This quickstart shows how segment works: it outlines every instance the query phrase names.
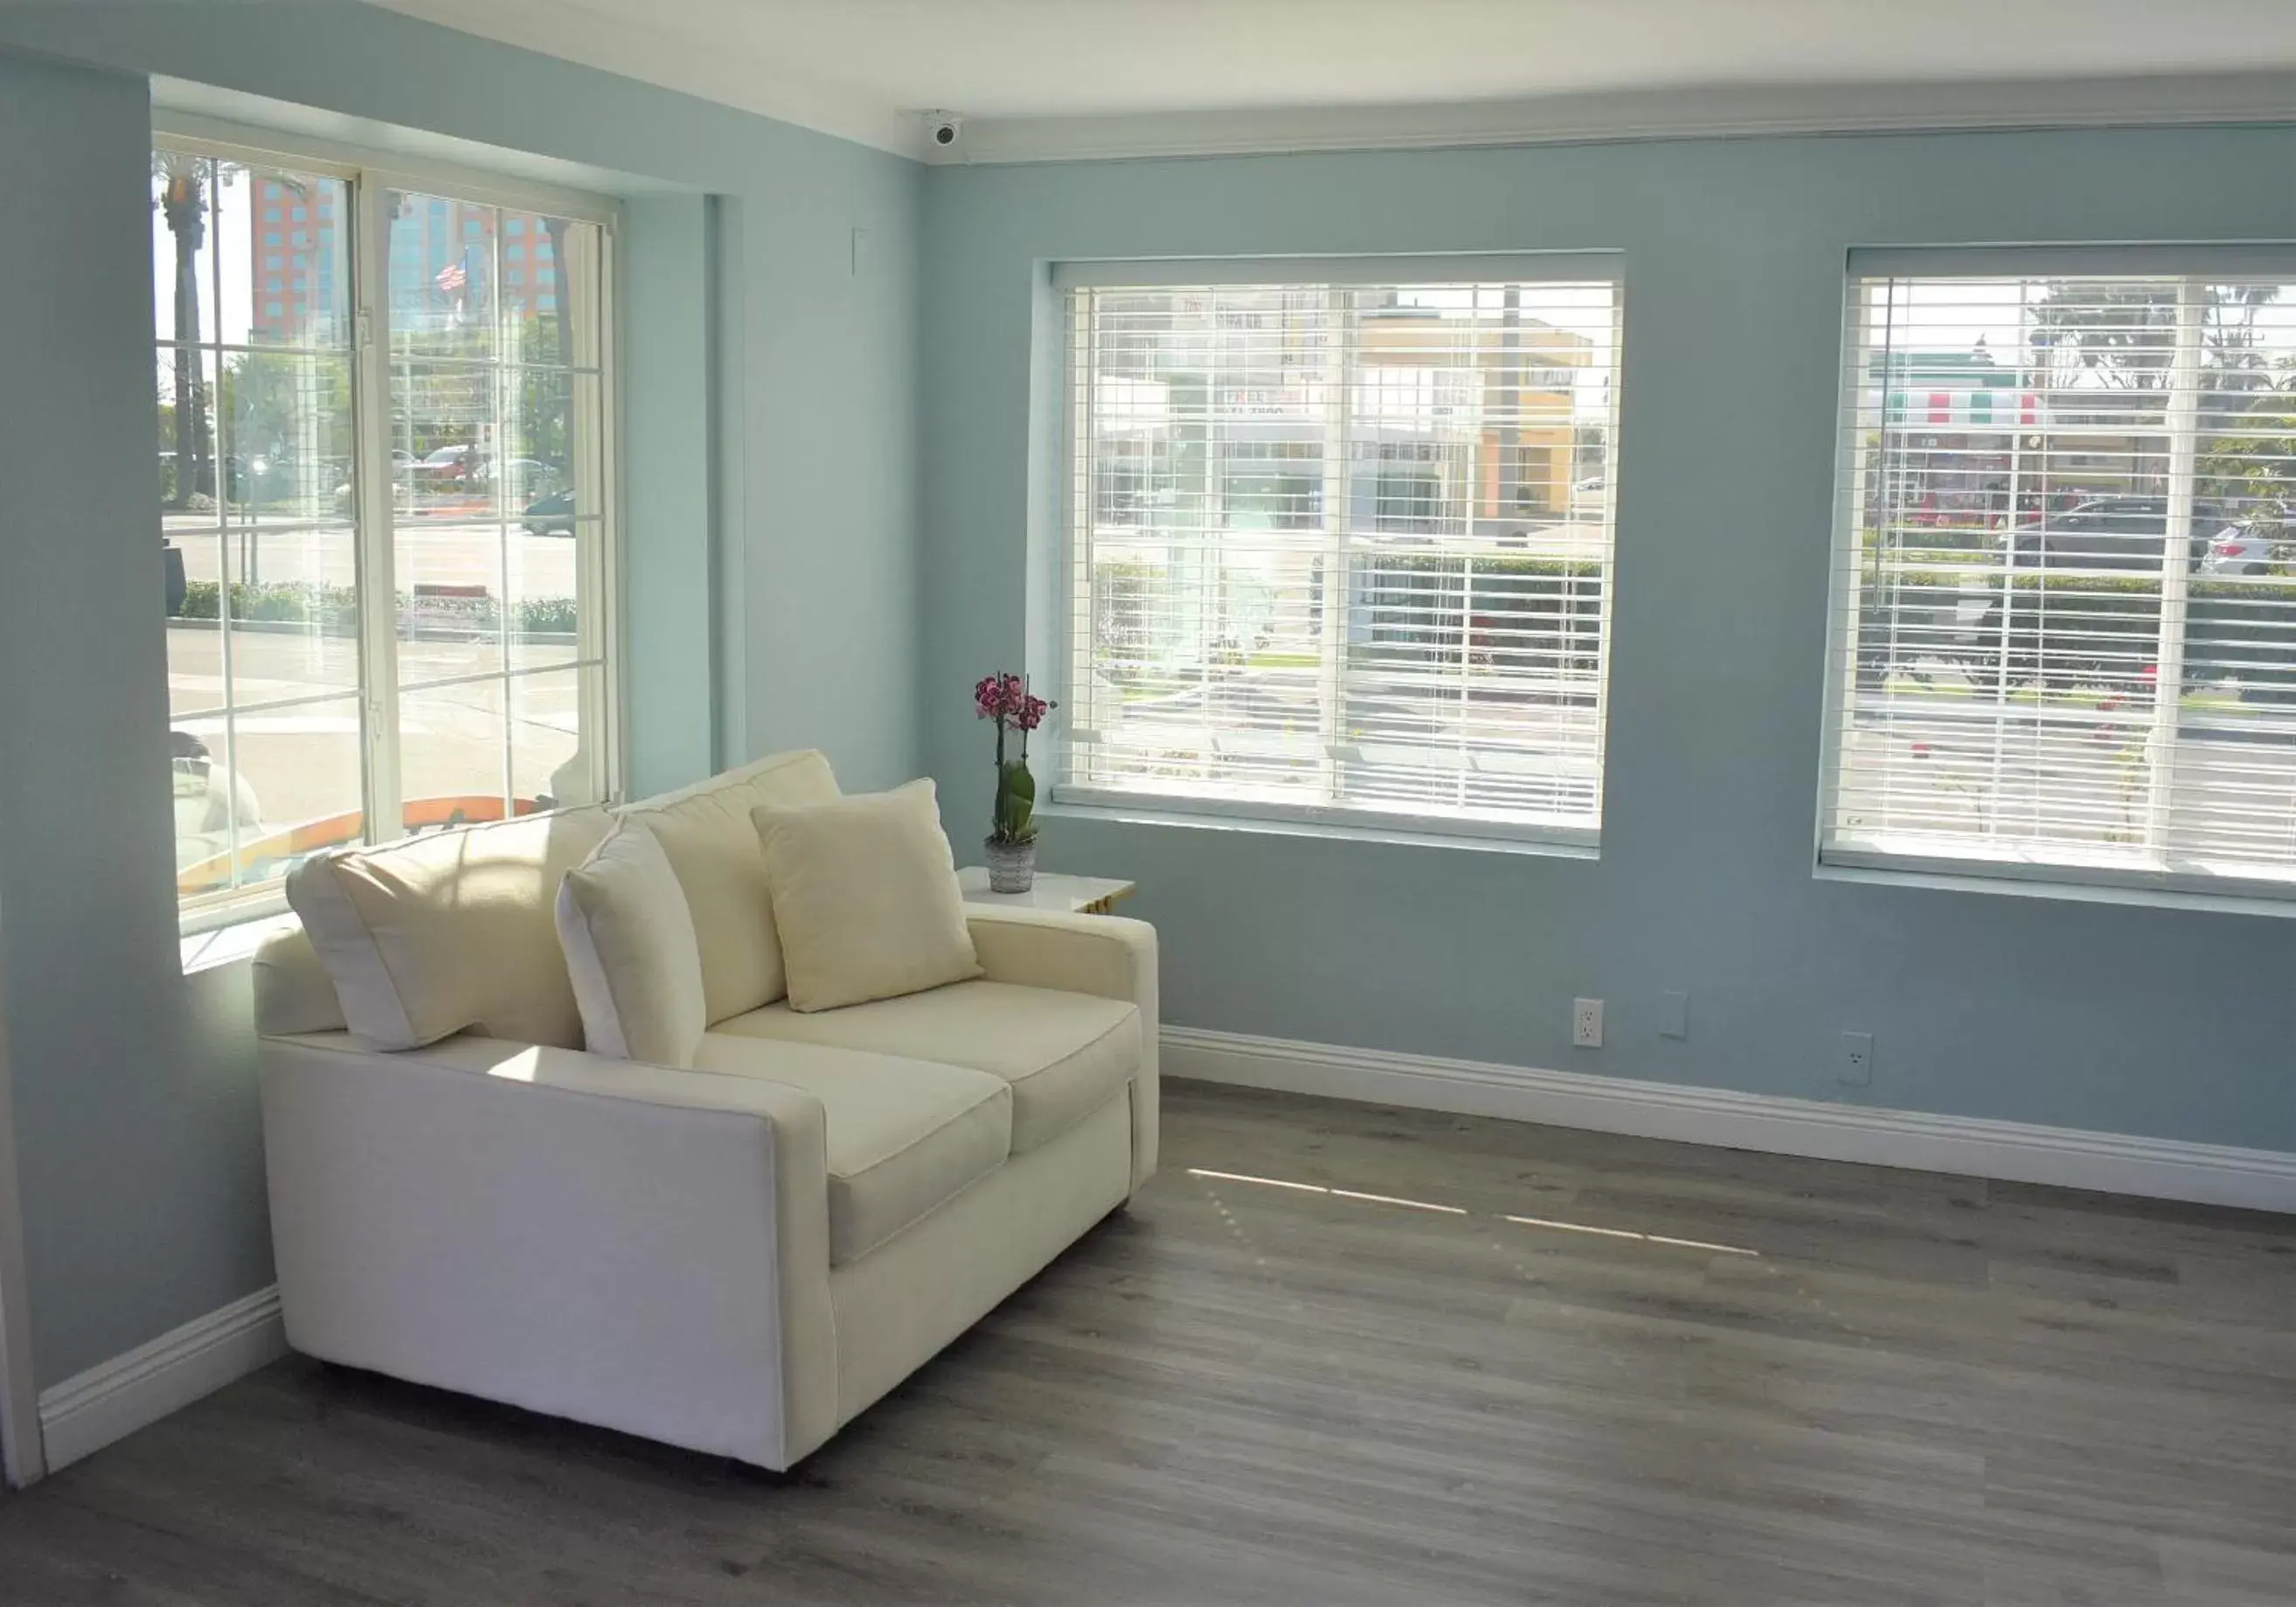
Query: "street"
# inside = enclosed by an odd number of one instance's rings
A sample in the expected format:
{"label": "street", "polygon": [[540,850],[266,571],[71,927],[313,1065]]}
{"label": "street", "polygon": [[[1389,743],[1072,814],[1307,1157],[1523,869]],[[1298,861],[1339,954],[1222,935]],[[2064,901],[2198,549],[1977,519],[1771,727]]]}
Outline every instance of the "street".
{"label": "street", "polygon": [[[216,619],[170,619],[168,627],[171,728],[202,741],[216,763],[234,768],[259,817],[258,828],[241,822],[240,840],[359,808],[361,768],[357,644],[353,636],[263,621],[237,623],[230,634],[230,701],[237,711],[226,733],[225,642]],[[418,602],[404,616],[422,634],[397,642],[402,792],[407,799],[468,795],[531,797],[552,793],[552,774],[576,756],[581,692],[576,646],[567,632],[504,643],[498,627],[458,633],[451,612],[428,623]],[[518,601],[576,595],[577,542],[510,530],[488,521],[402,524],[395,540],[398,591],[412,597],[418,586],[477,587],[491,597]],[[167,533],[184,553],[186,582],[216,583],[226,567],[236,582],[350,586],[357,560],[349,528],[279,524],[236,527],[219,537],[213,515],[169,515]],[[179,843],[179,862],[203,858],[223,846],[192,830]]]}

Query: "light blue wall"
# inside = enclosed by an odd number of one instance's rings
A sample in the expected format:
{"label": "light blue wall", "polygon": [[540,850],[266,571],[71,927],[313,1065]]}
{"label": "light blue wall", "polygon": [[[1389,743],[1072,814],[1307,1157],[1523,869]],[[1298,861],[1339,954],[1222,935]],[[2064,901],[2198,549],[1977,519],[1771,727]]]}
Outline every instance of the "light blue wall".
{"label": "light blue wall", "polygon": [[291,5],[125,3],[0,5],[0,927],[37,1374],[48,1385],[261,1286],[270,1277],[245,968],[180,975],[173,911],[152,410],[148,75],[155,73],[633,176],[625,290],[635,349],[625,373],[631,430],[627,541],[632,784],[651,791],[775,747],[821,745],[852,785],[882,786],[917,769],[914,439],[920,170],[892,156],[340,0]]}
{"label": "light blue wall", "polygon": [[[926,186],[922,594],[925,751],[960,842],[986,828],[988,752],[968,711],[972,680],[1037,649],[1033,672],[1056,679],[1025,613],[1030,520],[1045,524],[1043,487],[1030,482],[1031,323],[1047,262],[1096,258],[1609,248],[1623,251],[1626,289],[1616,597],[1603,851],[1599,862],[1056,817],[1040,851],[1051,867],[1134,876],[1161,936],[1168,1017],[1196,1027],[1729,1088],[2280,1149],[2296,1149],[2296,921],[1815,880],[1812,870],[1844,255],[1852,244],[2296,238],[2296,129],[2251,129],[1788,139],[932,169]],[[1853,1095],[1831,1078],[1837,1033],[1876,1034],[1875,1086]],[[1569,1046],[1573,996],[1608,999],[1608,1047]],[[1659,1038],[1655,1010],[1663,989],[1693,994],[1688,1041]]]}
{"label": "light blue wall", "polygon": [[128,78],[1,57],[0,166],[0,953],[38,1377],[46,1384],[260,1285],[269,1277],[244,973],[186,984],[177,961],[171,816],[167,786],[167,674],[157,569],[158,484],[145,467],[153,438],[148,154],[144,86]]}

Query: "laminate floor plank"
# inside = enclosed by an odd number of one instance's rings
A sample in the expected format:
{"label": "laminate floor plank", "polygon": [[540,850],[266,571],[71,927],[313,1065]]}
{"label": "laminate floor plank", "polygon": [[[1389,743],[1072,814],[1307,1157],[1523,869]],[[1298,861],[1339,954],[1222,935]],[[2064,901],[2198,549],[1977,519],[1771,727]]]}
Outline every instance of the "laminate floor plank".
{"label": "laminate floor plank", "polygon": [[775,1603],[1567,1603],[1570,1607],[2166,1607],[2296,1603],[2296,1219],[1169,1082],[1163,1171],[1149,1189],[802,1466],[785,1477],[408,1384],[289,1358],[0,1504],[0,1603],[136,1607]]}

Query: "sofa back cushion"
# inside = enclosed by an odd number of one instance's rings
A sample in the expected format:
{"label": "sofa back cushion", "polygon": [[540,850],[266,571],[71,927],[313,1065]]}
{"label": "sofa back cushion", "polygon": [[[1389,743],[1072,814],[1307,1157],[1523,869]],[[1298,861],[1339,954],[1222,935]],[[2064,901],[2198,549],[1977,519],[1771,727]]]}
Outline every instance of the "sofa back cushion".
{"label": "sofa back cushion", "polygon": [[750,812],[758,807],[803,806],[834,801],[840,794],[826,758],[814,750],[780,753],[679,791],[626,806],[622,814],[647,826],[660,843],[685,895],[701,959],[706,1020],[713,1024],[781,999],[787,992],[784,960],[776,929],[764,858]]}
{"label": "sofa back cushion", "polygon": [[591,1054],[689,1069],[706,1023],[700,955],[686,899],[664,853],[650,830],[635,818],[624,816],[590,858],[566,874],[556,896],[555,923]]}
{"label": "sofa back cushion", "polygon": [[613,821],[605,810],[587,808],[428,834],[368,850],[342,850],[305,860],[287,877],[286,892],[335,988],[348,1030],[382,1048],[408,1050],[473,1027],[498,1038],[569,1048],[583,1046],[580,1018],[555,929],[554,909],[559,884],[604,838]]}

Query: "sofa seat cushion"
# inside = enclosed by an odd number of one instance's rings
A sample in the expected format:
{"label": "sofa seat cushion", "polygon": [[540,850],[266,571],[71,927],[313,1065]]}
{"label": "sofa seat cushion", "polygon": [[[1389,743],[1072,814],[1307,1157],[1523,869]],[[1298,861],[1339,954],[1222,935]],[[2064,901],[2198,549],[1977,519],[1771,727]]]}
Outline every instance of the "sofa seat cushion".
{"label": "sofa seat cushion", "polygon": [[891,999],[805,1014],[776,1004],[718,1024],[714,1033],[816,1044],[949,1063],[991,1074],[1011,1086],[1013,1101],[1012,1152],[1023,1153],[1069,1130],[1131,1078],[1141,1063],[1140,1012],[1129,1001],[984,980],[971,980]]}
{"label": "sofa seat cushion", "polygon": [[832,1264],[840,1266],[857,1259],[1001,1166],[1010,1152],[1013,1100],[1003,1079],[967,1068],[844,1049],[712,1031],[703,1036],[693,1062],[698,1070],[758,1078],[802,1088],[820,1099],[824,1113]]}

